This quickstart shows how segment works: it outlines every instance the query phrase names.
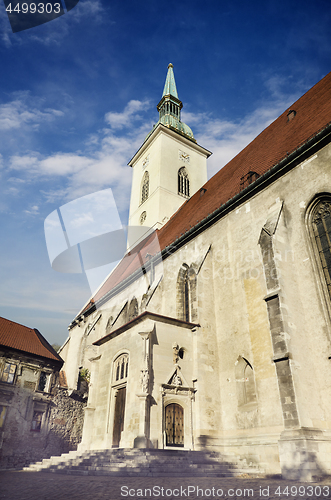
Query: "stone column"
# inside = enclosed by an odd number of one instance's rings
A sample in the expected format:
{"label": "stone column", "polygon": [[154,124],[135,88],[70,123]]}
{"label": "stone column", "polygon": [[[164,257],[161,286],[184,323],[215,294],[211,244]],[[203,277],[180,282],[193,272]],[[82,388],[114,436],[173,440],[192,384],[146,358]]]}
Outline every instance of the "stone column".
{"label": "stone column", "polygon": [[143,342],[142,355],[142,361],[140,373],[140,386],[141,390],[137,395],[139,402],[139,411],[140,415],[139,422],[139,434],[134,440],[134,448],[150,448],[150,442],[149,436],[150,432],[150,386],[151,364],[150,348],[151,340],[151,331],[147,332],[138,332]]}
{"label": "stone column", "polygon": [[91,374],[89,388],[89,393],[87,406],[84,409],[84,423],[81,443],[77,446],[79,451],[89,450],[92,442],[94,425],[94,414],[95,410],[97,381],[98,377],[99,366],[99,362],[101,355],[97,356],[97,357],[89,359],[91,363]]}

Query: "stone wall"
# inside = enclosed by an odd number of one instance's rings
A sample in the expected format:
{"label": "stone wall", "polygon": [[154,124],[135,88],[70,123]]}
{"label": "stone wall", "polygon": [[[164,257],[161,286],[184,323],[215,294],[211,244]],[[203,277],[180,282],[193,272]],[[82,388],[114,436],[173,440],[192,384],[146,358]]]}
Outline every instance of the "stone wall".
{"label": "stone wall", "polygon": [[3,434],[3,440],[0,452],[0,468],[20,468],[34,462],[77,449],[77,446],[81,439],[84,417],[84,408],[86,404],[86,400],[79,391],[75,391],[69,395],[66,389],[57,388],[49,398],[45,420],[40,432],[30,432],[30,422],[27,422],[25,417],[28,412],[23,409],[21,402],[29,404],[29,400],[21,395],[21,391],[14,397],[6,418],[6,425]]}

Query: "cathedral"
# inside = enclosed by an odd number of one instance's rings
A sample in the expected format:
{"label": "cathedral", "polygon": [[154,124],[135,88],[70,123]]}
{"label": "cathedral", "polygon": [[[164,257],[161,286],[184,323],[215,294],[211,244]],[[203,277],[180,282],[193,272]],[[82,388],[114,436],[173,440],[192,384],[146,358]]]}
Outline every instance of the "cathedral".
{"label": "cathedral", "polygon": [[331,72],[273,122],[232,160],[207,182],[207,159],[212,153],[198,144],[190,127],[181,121],[182,103],[178,96],[172,64],[169,65],[162,97],[157,106],[160,118],[128,164],[133,170],[129,226],[140,229],[138,242],[129,245],[125,256],[69,326],[69,337],[61,350],[69,389],[76,390],[80,370],[90,370],[88,403],[85,409],[83,434],[79,449],[142,448],[182,450],[213,450],[242,458],[263,468],[266,473],[295,477],[304,469],[308,474],[331,473],[331,94]]}

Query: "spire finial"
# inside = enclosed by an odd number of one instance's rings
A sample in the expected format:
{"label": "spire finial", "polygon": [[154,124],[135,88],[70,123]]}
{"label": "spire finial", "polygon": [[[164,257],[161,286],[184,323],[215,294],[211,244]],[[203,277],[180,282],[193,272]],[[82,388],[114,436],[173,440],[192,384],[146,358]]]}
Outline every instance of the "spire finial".
{"label": "spire finial", "polygon": [[168,70],[165,84],[163,92],[162,97],[166,95],[171,95],[177,98],[178,100],[178,96],[176,86],[173,69],[173,64],[169,62],[168,66]]}

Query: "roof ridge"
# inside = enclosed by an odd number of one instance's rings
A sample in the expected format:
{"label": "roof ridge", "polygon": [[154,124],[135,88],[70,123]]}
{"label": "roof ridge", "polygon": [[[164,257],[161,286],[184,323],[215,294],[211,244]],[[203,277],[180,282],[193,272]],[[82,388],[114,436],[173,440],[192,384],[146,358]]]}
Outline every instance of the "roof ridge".
{"label": "roof ridge", "polygon": [[49,343],[45,337],[40,333],[38,329],[34,328],[33,329],[42,345],[48,350],[49,350],[51,354],[55,355],[59,360],[63,361],[62,359],[52,346]]}
{"label": "roof ridge", "polygon": [[2,319],[11,323],[13,323],[21,327],[22,327],[26,328],[30,330],[34,330],[34,328],[30,327],[27,326],[17,322],[13,320],[8,319],[1,316],[0,315],[0,319]]}

